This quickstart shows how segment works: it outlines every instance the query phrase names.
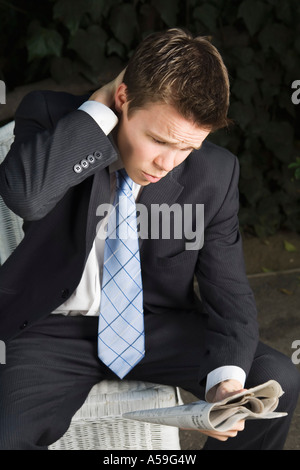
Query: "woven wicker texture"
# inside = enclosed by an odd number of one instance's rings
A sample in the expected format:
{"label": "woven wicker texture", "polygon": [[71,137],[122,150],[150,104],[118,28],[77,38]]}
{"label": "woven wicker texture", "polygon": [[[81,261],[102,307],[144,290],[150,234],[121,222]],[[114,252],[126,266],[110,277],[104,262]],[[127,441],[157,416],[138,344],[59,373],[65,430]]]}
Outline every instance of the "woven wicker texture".
{"label": "woven wicker texture", "polygon": [[67,432],[61,439],[49,447],[50,450],[158,450],[176,450],[180,449],[179,435],[178,428],[134,421],[122,418],[122,413],[132,410],[174,406],[182,403],[177,389],[171,387],[141,382],[119,381],[103,381],[93,387],[85,403],[74,416]]}
{"label": "woven wicker texture", "polygon": [[[0,196],[0,226],[1,230],[0,239],[0,265],[2,265],[14,249],[23,238],[22,223],[22,219],[7,208]],[[13,131],[14,129],[14,122],[12,122],[0,128],[0,164],[4,159],[14,139]]]}

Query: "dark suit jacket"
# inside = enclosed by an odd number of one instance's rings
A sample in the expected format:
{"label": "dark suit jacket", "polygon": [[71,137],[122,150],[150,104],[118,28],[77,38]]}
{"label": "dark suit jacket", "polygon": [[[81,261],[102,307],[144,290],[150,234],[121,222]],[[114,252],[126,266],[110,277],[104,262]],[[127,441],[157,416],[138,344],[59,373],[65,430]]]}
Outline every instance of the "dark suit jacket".
{"label": "dark suit jacket", "polygon": [[[73,293],[80,281],[84,267],[96,233],[96,225],[100,222],[95,212],[100,204],[109,202],[110,195],[108,166],[117,159],[114,147],[95,122],[88,114],[77,109],[88,97],[75,97],[67,93],[45,92],[34,92],[26,96],[15,115],[15,141],[5,161],[0,167],[0,193],[7,205],[24,220],[25,238],[0,269],[0,339],[8,340],[48,315]],[[258,339],[255,302],[245,274],[241,241],[238,226],[238,161],[231,153],[206,141],[200,151],[195,151],[181,164],[160,181],[144,188],[139,202],[150,208],[152,204],[204,204],[204,246],[199,250],[186,250],[184,233],[182,239],[143,239],[141,245],[141,256],[145,311],[162,314],[167,311],[181,312],[184,326],[184,313],[197,308],[205,320],[206,353],[199,375],[200,379],[213,369],[225,365],[238,365],[248,372],[252,362]],[[73,167],[95,151],[98,158],[87,168],[77,174]],[[202,302],[201,307],[194,294],[194,275],[197,279]]]}

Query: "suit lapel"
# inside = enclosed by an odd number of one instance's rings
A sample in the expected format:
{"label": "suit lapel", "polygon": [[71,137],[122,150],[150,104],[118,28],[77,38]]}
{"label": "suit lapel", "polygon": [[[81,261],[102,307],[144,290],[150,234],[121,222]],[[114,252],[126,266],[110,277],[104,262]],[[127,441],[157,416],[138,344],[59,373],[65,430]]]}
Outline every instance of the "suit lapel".
{"label": "suit lapel", "polygon": [[146,186],[143,190],[139,199],[139,202],[146,205],[149,209],[151,206],[151,204],[160,204],[165,203],[171,205],[176,201],[184,188],[174,177],[175,173],[174,171],[166,176],[167,177],[162,178],[159,182]]}
{"label": "suit lapel", "polygon": [[[170,173],[165,177],[157,183],[146,186],[143,190],[139,199],[138,203],[146,206],[149,215],[151,209],[152,204],[162,205],[160,204],[166,204],[171,207],[176,201],[180,195],[184,188],[176,179],[175,177],[177,173],[177,168]],[[143,243],[144,239],[142,237],[140,240],[140,248],[142,248]],[[148,218],[150,224],[151,223],[150,218]]]}
{"label": "suit lapel", "polygon": [[87,227],[86,236],[86,250],[87,256],[89,253],[93,243],[96,236],[96,229],[97,225],[101,219],[96,216],[97,209],[99,205],[104,204],[108,204],[110,201],[110,178],[109,171],[108,167],[103,170],[96,173],[93,177],[93,181],[88,211]]}

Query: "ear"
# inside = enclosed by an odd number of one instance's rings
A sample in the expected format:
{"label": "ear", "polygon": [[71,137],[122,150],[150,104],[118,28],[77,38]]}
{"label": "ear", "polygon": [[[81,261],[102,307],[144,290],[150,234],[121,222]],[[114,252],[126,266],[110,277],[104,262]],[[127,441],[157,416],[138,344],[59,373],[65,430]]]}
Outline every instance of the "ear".
{"label": "ear", "polygon": [[117,112],[122,113],[123,111],[124,105],[128,104],[127,103],[127,86],[123,83],[121,83],[118,87],[115,94],[115,108]]}

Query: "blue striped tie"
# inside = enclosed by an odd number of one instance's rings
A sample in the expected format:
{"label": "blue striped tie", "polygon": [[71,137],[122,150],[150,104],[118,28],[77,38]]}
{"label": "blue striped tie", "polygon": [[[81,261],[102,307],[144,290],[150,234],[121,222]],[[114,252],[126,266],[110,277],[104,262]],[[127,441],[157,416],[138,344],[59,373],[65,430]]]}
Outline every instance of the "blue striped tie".
{"label": "blue striped tie", "polygon": [[136,206],[132,191],[133,182],[123,169],[117,173],[117,180],[116,195],[114,203],[115,209],[110,215],[108,222],[107,235],[105,243],[101,301],[99,318],[98,347],[99,358],[122,379],[144,356],[144,332],[143,299],[139,246],[137,231]]}

